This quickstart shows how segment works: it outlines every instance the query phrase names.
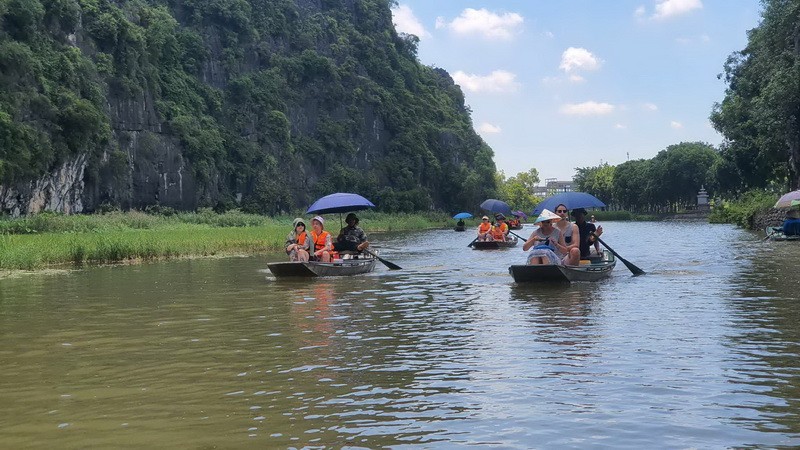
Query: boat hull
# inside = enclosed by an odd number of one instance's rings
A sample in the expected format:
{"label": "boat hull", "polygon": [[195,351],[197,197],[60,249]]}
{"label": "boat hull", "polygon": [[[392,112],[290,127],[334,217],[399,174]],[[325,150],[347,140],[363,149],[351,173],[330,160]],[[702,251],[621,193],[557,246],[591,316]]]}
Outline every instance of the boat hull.
{"label": "boat hull", "polygon": [[475,250],[495,250],[503,248],[509,248],[517,246],[518,240],[514,238],[513,240],[501,242],[502,241],[477,241],[472,244],[472,248]]}
{"label": "boat hull", "polygon": [[559,283],[582,282],[594,282],[608,277],[616,265],[616,261],[612,254],[606,253],[602,259],[598,261],[578,266],[540,265],[513,265],[509,267],[509,272],[517,283]]}
{"label": "boat hull", "polygon": [[769,240],[774,241],[800,241],[800,236],[795,235],[791,236],[784,235],[782,227],[767,227],[765,230]]}
{"label": "boat hull", "polygon": [[454,226],[454,231],[461,232],[467,231],[465,230],[467,229],[463,226],[456,226],[455,228]]}
{"label": "boat hull", "polygon": [[338,260],[335,262],[327,263],[311,261],[312,262],[285,262],[269,263],[268,267],[275,277],[314,277],[347,276],[368,273],[374,270],[376,263],[376,259],[372,258],[366,258],[364,259]]}

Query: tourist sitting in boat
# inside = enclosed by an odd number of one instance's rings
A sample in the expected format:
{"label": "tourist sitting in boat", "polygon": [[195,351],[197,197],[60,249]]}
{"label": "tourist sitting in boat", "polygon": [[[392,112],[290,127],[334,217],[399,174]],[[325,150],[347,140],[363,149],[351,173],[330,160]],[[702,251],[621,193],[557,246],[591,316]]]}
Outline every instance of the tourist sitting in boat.
{"label": "tourist sitting in boat", "polygon": [[787,216],[782,226],[782,231],[784,235],[789,236],[796,236],[800,235],[800,210],[791,210],[787,212]]}
{"label": "tourist sitting in boat", "polygon": [[509,227],[505,222],[505,218],[502,214],[498,214],[495,216],[496,224],[491,227],[489,240],[494,241],[499,241],[503,242],[507,240],[507,238],[509,231]]}
{"label": "tourist sitting in boat", "polygon": [[311,240],[314,246],[312,255],[310,259],[314,261],[331,262],[331,253],[333,249],[331,234],[324,230],[324,220],[321,216],[317,216],[312,219],[312,225]]}
{"label": "tourist sitting in boat", "polygon": [[365,232],[358,225],[360,221],[354,213],[349,213],[345,219],[347,226],[343,227],[337,237],[337,241],[334,245],[334,249],[340,252],[345,251],[360,252],[369,246]]}
{"label": "tourist sitting in boat", "polygon": [[563,203],[556,206],[555,212],[562,220],[557,221],[554,226],[559,229],[567,248],[566,255],[568,257],[566,265],[578,265],[580,260],[580,250],[579,246],[580,238],[579,227],[568,220],[568,208]]}
{"label": "tourist sitting in boat", "polygon": [[478,228],[478,234],[477,241],[490,241],[491,237],[490,233],[493,225],[489,221],[489,216],[483,216],[482,221]]}
{"label": "tourist sitting in boat", "polygon": [[603,232],[602,226],[596,226],[592,223],[586,221],[587,211],[583,208],[578,208],[573,210],[571,214],[575,219],[575,224],[578,228],[580,237],[579,247],[580,251],[580,258],[585,259],[590,257],[591,247],[594,243],[596,253],[600,254],[599,243],[595,241],[594,236],[600,236]]}
{"label": "tourist sitting in boat", "polygon": [[459,219],[459,220],[456,225],[456,226],[461,228],[465,227],[465,223],[463,219]]}
{"label": "tourist sitting in boat", "polygon": [[527,251],[533,246],[533,250],[528,254],[528,265],[544,264],[565,265],[577,265],[579,261],[574,261],[570,257],[568,249],[560,230],[553,225],[562,218],[545,208],[534,223],[539,225],[539,228],[535,229],[531,235],[522,247],[522,250]]}
{"label": "tourist sitting in boat", "polygon": [[285,252],[289,255],[290,261],[302,261],[304,262],[309,260],[309,253],[311,240],[308,235],[305,224],[303,219],[297,217],[293,222],[293,230],[287,237],[285,245]]}

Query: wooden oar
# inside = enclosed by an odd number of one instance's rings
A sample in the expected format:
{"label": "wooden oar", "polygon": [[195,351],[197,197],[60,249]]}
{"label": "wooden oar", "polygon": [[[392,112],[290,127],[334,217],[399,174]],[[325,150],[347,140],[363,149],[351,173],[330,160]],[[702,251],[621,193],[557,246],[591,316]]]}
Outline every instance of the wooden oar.
{"label": "wooden oar", "polygon": [[622,257],[616,252],[611,248],[601,239],[594,233],[590,233],[591,237],[592,236],[606,248],[630,270],[634,276],[644,275],[646,272],[639,268]]}
{"label": "wooden oar", "polygon": [[367,249],[362,250],[362,251],[371,255],[376,258],[388,268],[391,270],[403,270],[401,269],[403,268],[398,265],[384,259],[379,256],[375,253]]}

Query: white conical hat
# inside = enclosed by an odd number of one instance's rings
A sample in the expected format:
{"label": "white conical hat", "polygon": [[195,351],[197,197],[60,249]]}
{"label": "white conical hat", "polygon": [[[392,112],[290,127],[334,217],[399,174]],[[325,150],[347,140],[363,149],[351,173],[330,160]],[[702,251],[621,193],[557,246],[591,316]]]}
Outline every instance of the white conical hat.
{"label": "white conical hat", "polygon": [[561,218],[560,216],[546,209],[545,208],[537,218],[534,223],[539,223],[546,220],[549,220],[553,222],[556,222],[562,219]]}

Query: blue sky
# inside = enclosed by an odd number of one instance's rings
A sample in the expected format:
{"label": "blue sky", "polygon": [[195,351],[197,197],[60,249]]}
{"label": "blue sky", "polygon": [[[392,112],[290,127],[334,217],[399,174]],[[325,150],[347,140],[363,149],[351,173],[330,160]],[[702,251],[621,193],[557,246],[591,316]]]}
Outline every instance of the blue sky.
{"label": "blue sky", "polygon": [[726,84],[717,78],[727,57],[747,44],[746,32],[759,24],[761,7],[758,0],[567,0],[559,1],[519,0],[401,0],[393,12],[396,29],[420,36],[419,57],[422,63],[447,69],[465,93],[475,128],[494,150],[497,167],[509,176],[535,167],[543,178],[571,179],[575,167],[594,166],[604,162],[617,165],[629,159],[650,158],[666,146],[684,141],[702,141],[717,145],[723,140],[707,121],[714,102],[722,101]]}

